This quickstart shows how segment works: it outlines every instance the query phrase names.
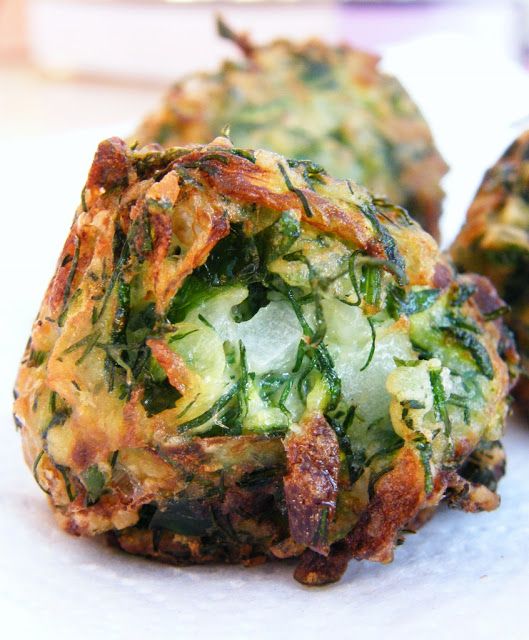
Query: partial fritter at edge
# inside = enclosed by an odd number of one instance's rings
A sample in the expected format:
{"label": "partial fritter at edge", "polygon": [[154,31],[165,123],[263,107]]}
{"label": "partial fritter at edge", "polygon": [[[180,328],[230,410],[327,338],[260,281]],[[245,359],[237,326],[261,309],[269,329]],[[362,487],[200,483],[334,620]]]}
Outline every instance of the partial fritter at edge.
{"label": "partial fritter at edge", "polygon": [[529,131],[525,131],[513,142],[495,164],[487,171],[468,211],[465,223],[451,248],[451,255],[459,269],[483,274],[491,280],[508,305],[498,312],[504,314],[506,323],[512,328],[518,344],[522,361],[520,380],[514,392],[519,403],[527,414],[529,410],[529,295],[527,286],[529,279]]}

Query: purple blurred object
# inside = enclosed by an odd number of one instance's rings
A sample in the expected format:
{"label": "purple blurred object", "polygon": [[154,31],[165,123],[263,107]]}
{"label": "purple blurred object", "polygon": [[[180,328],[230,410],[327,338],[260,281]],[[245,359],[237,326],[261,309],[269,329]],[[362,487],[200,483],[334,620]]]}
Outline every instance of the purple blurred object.
{"label": "purple blurred object", "polygon": [[376,51],[382,51],[386,46],[413,39],[441,33],[464,35],[477,41],[486,42],[488,47],[510,57],[519,59],[520,55],[519,39],[515,37],[517,10],[524,6],[527,12],[529,0],[524,1],[464,0],[436,0],[428,2],[355,2],[341,3],[338,10],[342,17],[337,22],[341,38],[357,46]]}

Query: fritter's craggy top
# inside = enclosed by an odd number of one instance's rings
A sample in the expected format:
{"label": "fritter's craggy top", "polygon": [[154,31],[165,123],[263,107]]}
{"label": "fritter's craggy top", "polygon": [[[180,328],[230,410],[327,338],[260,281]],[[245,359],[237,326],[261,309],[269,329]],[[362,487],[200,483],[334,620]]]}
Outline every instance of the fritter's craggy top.
{"label": "fritter's craggy top", "polygon": [[519,345],[522,359],[522,374],[515,393],[527,411],[529,411],[529,292],[527,284],[529,279],[529,130],[512,143],[495,165],[487,171],[467,214],[466,222],[451,248],[452,257],[460,268],[485,275],[493,282],[502,296],[511,308],[506,307],[501,311],[507,314],[506,319],[514,331]]}
{"label": "fritter's craggy top", "polygon": [[246,37],[233,34],[226,26],[221,24],[219,33],[234,40],[246,56],[241,62],[226,62],[217,72],[194,74],[175,84],[166,97],[159,111],[147,118],[135,135],[142,145],[157,142],[165,146],[207,143],[229,125],[232,141],[242,147],[271,149],[289,158],[310,159],[321,164],[335,177],[350,178],[406,208],[434,237],[438,237],[438,221],[443,193],[438,183],[448,168],[434,146],[430,130],[418,109],[396,78],[379,72],[377,56],[345,46],[332,47],[314,39],[299,45],[282,39],[261,47],[253,46]]}
{"label": "fritter's craggy top", "polygon": [[153,147],[132,151],[119,139],[106,140],[98,148],[79,208],[32,332],[16,384],[15,418],[23,439],[25,457],[66,531],[79,535],[109,534],[122,549],[170,562],[256,562],[268,557],[301,557],[294,576],[308,585],[338,580],[351,558],[388,562],[403,531],[418,527],[446,495],[451,505],[470,511],[496,508],[495,487],[504,470],[500,443],[506,412],[510,367],[517,359],[499,320],[489,320],[503,304],[485,278],[454,275],[433,240],[400,208],[374,198],[350,181],[336,181],[313,163],[288,160],[271,152],[234,149],[225,137],[209,145],[160,151]]}

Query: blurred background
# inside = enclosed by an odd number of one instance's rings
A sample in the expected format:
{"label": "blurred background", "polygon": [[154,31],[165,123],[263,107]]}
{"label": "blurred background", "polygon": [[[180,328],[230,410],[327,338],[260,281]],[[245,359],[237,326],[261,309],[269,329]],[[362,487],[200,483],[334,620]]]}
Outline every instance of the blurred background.
{"label": "blurred background", "polygon": [[216,37],[213,16],[219,11],[235,29],[248,30],[256,41],[264,41],[274,36],[303,37],[318,35],[330,41],[345,41],[382,53],[397,45],[448,33],[465,39],[467,49],[486,50],[495,57],[503,57],[527,65],[529,58],[529,0],[463,0],[331,2],[294,1],[286,2],[207,2],[187,0],[0,0],[0,137],[15,138],[20,135],[62,132],[74,127],[93,127],[136,118],[155,104],[161,88],[183,73],[197,69],[214,67],[220,58],[233,55],[233,47]]}

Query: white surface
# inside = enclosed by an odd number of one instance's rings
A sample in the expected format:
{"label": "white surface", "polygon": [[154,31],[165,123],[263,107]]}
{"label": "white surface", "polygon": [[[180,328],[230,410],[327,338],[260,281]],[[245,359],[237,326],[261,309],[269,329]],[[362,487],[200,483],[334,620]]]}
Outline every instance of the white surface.
{"label": "white surface", "polygon": [[[102,130],[73,132],[69,135],[4,142],[0,156],[2,202],[0,266],[2,297],[0,320],[0,517],[0,637],[10,638],[156,638],[276,639],[334,637],[407,638],[426,633],[428,638],[527,638],[526,611],[529,589],[529,484],[526,473],[529,450],[529,430],[512,426],[506,440],[510,470],[501,485],[502,507],[494,513],[475,515],[444,511],[396,551],[396,562],[388,566],[353,562],[342,582],[322,589],[305,589],[292,580],[293,565],[271,564],[251,569],[240,567],[173,568],[130,557],[91,541],[72,538],[58,530],[42,495],[22,461],[19,442],[10,417],[11,389],[18,362],[34,316],[66,234],[98,138],[128,132],[130,125],[110,125]],[[511,124],[529,110],[529,81],[506,63],[477,67],[471,55],[459,60],[448,52],[468,50],[468,44],[450,38],[393,49],[385,63],[398,72],[421,104],[453,169],[446,186],[449,193],[444,228],[454,232],[485,168],[517,132]]]}
{"label": "white surface", "polygon": [[[216,35],[215,16],[219,11],[233,28],[246,29],[248,25],[257,25],[255,40],[264,42],[280,35],[295,38],[302,34],[331,34],[336,32],[338,13],[329,3],[306,4],[301,12],[299,6],[285,4],[275,10],[266,5],[222,3],[217,2],[172,4],[155,2],[109,3],[61,0],[28,0],[29,43],[31,57],[41,68],[60,73],[76,72],[155,81],[172,82],[175,77],[199,69],[215,69],[220,57],[233,56],[234,46]],[[98,46],[93,47],[95,33]]]}
{"label": "white surface", "polygon": [[237,31],[248,31],[255,42],[265,42],[278,37],[303,38],[313,35],[337,42],[345,40],[359,47],[379,51],[382,45],[400,43],[422,35],[432,36],[448,28],[513,57],[519,54],[520,41],[514,22],[516,14],[510,1],[494,0],[418,2],[406,7],[379,2],[358,4],[320,1],[274,2],[188,2],[121,0],[117,2],[75,0],[27,0],[28,44],[31,57],[42,69],[61,74],[74,71],[89,75],[171,82],[175,77],[199,68],[216,68],[219,56],[233,56],[234,46],[216,36],[215,17],[220,12],[228,24]]}

